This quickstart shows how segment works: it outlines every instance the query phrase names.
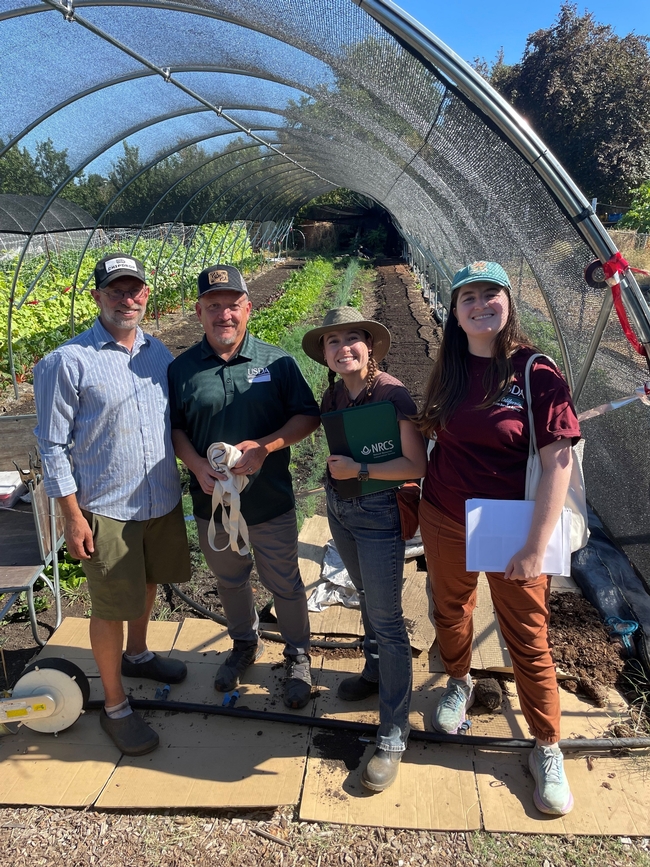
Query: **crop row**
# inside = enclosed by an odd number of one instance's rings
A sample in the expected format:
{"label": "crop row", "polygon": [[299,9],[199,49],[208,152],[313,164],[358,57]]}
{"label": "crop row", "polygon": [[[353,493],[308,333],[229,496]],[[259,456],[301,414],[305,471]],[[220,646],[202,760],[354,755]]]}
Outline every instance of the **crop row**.
{"label": "crop row", "polygon": [[[34,362],[70,337],[72,318],[76,333],[90,326],[98,310],[89,291],[79,291],[92,282],[92,275],[96,262],[109,252],[126,252],[143,261],[153,297],[150,312],[155,308],[160,314],[179,308],[182,300],[194,291],[197,273],[207,264],[218,260],[235,264],[245,272],[252,270],[259,262],[260,257],[254,255],[245,227],[216,224],[201,227],[193,237],[191,245],[185,246],[181,239],[172,239],[173,243],[159,239],[140,239],[133,245],[132,238],[113,239],[111,246],[89,250],[84,256],[79,266],[79,251],[67,251],[34,256],[23,263],[16,286],[14,305],[11,318],[11,337],[16,369],[20,380],[28,377]],[[10,292],[16,268],[16,258],[4,257],[0,262],[0,324],[8,323]],[[8,330],[4,327],[0,333],[0,385],[9,379],[8,356]]]}
{"label": "crop row", "polygon": [[279,344],[288,328],[305,318],[312,315],[315,306],[324,288],[331,280],[334,273],[334,265],[331,261],[318,257],[307,262],[301,270],[296,272],[283,284],[284,288],[282,296],[273,304],[256,312],[251,316],[250,329],[253,334],[261,339],[273,344]]}

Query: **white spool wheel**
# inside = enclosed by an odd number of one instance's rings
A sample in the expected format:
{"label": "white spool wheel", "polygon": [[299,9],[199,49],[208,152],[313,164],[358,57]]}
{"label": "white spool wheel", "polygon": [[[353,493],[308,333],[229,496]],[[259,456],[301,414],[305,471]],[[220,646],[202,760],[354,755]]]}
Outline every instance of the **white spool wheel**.
{"label": "white spool wheel", "polygon": [[69,727],[78,719],[89,697],[89,685],[85,673],[77,666],[68,660],[53,658],[45,658],[31,664],[17,682],[12,692],[12,699],[27,698],[44,692],[51,696],[56,705],[55,713],[47,717],[24,720],[23,724],[33,730],[45,733],[56,733]]}

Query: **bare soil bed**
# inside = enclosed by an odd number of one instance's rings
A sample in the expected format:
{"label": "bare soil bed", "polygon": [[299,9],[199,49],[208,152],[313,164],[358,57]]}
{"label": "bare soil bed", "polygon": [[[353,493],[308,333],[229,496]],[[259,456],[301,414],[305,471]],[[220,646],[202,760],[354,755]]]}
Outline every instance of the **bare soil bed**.
{"label": "bare soil bed", "polygon": [[[300,823],[289,806],[272,812],[235,812],[226,810],[147,813],[132,811],[110,813],[32,807],[0,809],[0,864],[58,867],[133,865],[229,865],[245,867],[269,864],[282,866],[329,867],[333,865],[479,865],[561,867],[572,865],[650,865],[650,840],[582,838],[571,835],[529,837],[513,834],[439,833]],[[408,386],[418,403],[422,398],[431,364],[441,336],[407,268],[394,260],[379,261],[374,298],[367,298],[366,313],[385,323],[393,334],[393,348],[382,366]],[[579,689],[585,677],[606,686],[623,686],[623,662],[617,645],[611,644],[595,610],[582,597],[558,593],[552,597],[551,634],[558,668],[573,676],[571,689]],[[2,628],[10,683],[36,651],[27,622],[19,617]],[[176,355],[201,338],[200,323],[173,315],[164,319],[159,335]],[[250,283],[251,297],[257,307],[267,304],[287,274],[286,267],[267,272]],[[196,559],[190,595],[216,612],[220,604],[209,575]],[[176,620],[197,614],[171,597],[160,600],[154,616]],[[84,616],[90,604],[83,589],[77,598],[66,599],[65,615]],[[45,630],[51,632],[53,615],[49,609],[38,617]],[[261,609],[268,599],[266,591],[255,581],[254,586]]]}

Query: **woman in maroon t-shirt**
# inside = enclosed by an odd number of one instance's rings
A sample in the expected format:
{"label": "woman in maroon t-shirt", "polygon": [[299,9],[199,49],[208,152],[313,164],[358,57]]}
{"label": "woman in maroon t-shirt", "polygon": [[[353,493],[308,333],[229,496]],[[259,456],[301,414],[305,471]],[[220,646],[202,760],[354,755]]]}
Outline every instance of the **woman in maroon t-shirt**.
{"label": "woman in maroon t-shirt", "polygon": [[[472,613],[476,603],[478,573],[465,571],[465,501],[471,498],[524,499],[529,437],[524,375],[527,359],[536,351],[521,331],[506,272],[495,262],[476,262],[460,270],[453,279],[450,312],[418,422],[421,431],[435,440],[420,503],[420,524],[433,594],[437,640],[449,681],[434,712],[433,725],[438,731],[456,733],[475,697],[470,672],[473,633]],[[563,507],[570,478],[573,443],[581,436],[567,383],[550,360],[538,358],[530,374],[534,421],[543,474],[537,493],[527,544],[511,558],[504,573],[487,573],[494,607],[512,662],[523,714],[536,741],[528,762],[536,783],[534,802],[541,812],[564,815],[574,806],[560,751],[560,706],[555,670],[548,643],[550,579],[541,571],[545,549]]]}
{"label": "woman in maroon t-shirt", "polygon": [[[329,455],[328,462],[327,505],[330,528],[338,552],[359,595],[364,629],[364,668],[361,674],[346,678],[339,684],[338,697],[347,701],[356,701],[378,694],[380,723],[376,741],[376,750],[362,773],[362,785],[374,791],[383,791],[395,781],[409,732],[409,707],[412,688],[411,649],[401,606],[401,596],[405,546],[402,538],[396,489],[403,479],[421,478],[426,469],[426,455],[423,438],[412,421],[416,408],[406,388],[395,378],[378,370],[377,363],[383,359],[390,347],[390,333],[381,323],[365,319],[354,308],[346,307],[328,311],[322,326],[307,333],[303,340],[303,349],[311,358],[329,367],[330,388],[325,393],[321,407],[323,413],[389,400],[394,406],[399,426],[402,456],[376,464],[364,464],[344,455]],[[395,481],[394,487],[346,499],[337,490],[337,481],[357,478],[362,481],[368,478]]]}

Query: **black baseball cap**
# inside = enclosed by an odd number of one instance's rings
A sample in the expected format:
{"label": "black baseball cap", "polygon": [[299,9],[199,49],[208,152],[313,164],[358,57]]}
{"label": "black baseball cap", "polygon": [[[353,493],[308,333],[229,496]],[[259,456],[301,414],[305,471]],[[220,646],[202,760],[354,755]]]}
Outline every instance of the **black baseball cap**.
{"label": "black baseball cap", "polygon": [[226,290],[239,292],[248,295],[248,288],[239,270],[233,266],[229,265],[216,264],[205,269],[198,275],[198,295],[199,297],[209,292]]}
{"label": "black baseball cap", "polygon": [[113,253],[103,258],[96,264],[94,272],[96,290],[102,289],[109,285],[112,281],[120,277],[125,276],[135,277],[146,284],[146,280],[144,266],[140,261],[130,256],[119,253]]}

